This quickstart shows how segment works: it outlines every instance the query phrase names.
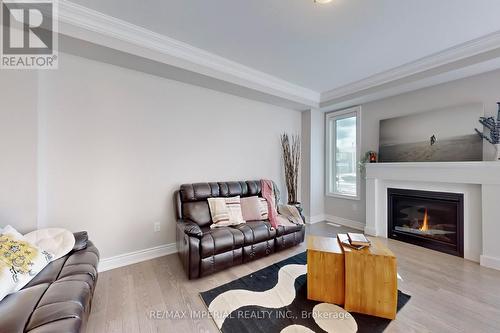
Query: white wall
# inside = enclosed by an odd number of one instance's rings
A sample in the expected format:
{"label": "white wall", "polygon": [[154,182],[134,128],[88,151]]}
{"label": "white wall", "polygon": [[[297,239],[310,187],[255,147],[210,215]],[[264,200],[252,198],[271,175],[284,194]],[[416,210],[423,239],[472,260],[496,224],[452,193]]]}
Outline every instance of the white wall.
{"label": "white wall", "polygon": [[311,169],[316,166],[311,165],[311,128],[312,130],[311,121],[311,110],[302,112],[302,116],[301,123],[302,121],[301,144],[301,194],[302,202],[303,214],[306,218],[306,221],[309,221],[311,216],[311,207],[310,203],[311,191]]}
{"label": "white wall", "polygon": [[[265,104],[66,54],[60,54],[59,69],[28,75],[18,71],[12,72],[2,71],[0,78],[0,94],[2,101],[0,112],[0,210],[0,226],[10,224],[24,232],[40,227],[65,227],[72,231],[87,230],[104,258],[175,242],[175,223],[172,194],[181,183],[269,178],[278,182],[285,197],[279,137],[280,133],[301,134],[301,113]],[[153,225],[156,221],[161,223],[161,231],[154,234]]]}
{"label": "white wall", "polygon": [[312,165],[316,165],[320,166],[311,168],[311,177],[310,181],[311,185],[311,196],[310,200],[311,214],[312,217],[316,216],[317,217],[322,218],[324,214],[324,201],[323,199],[325,191],[324,186],[324,169],[325,161],[324,120],[325,118],[324,113],[318,110],[311,110],[311,122],[312,126],[311,133],[311,144],[310,151]]}
{"label": "white wall", "polygon": [[37,76],[35,72],[1,70],[0,75],[0,99],[1,103],[0,110],[0,227],[9,224],[16,226],[22,233],[36,228],[37,220],[37,115],[36,111],[37,91]]}
{"label": "white wall", "polygon": [[324,167],[324,113],[316,109],[312,109],[302,113],[302,193],[304,212],[307,222],[318,222],[324,219]]}
{"label": "white wall", "polygon": [[[45,184],[41,196],[45,206],[40,208],[40,226],[62,226],[74,231],[87,230],[105,257],[175,242],[175,224],[172,195],[181,183],[269,178],[278,181],[284,193],[279,138],[281,132],[301,133],[301,114],[297,112],[109,65],[63,54],[60,59],[59,70],[40,72],[40,92],[39,107],[42,126],[46,136],[41,146],[44,156],[40,182]],[[161,222],[161,232],[153,233],[153,222]]]}
{"label": "white wall", "polygon": [[[500,71],[487,73],[411,92],[362,105],[362,153],[371,150],[378,151],[379,131],[379,120],[385,119],[424,111],[477,102],[483,103],[485,107],[485,114],[496,117],[497,111],[496,101],[500,101]],[[325,197],[325,208],[326,214],[365,223],[365,182],[362,180],[361,191],[361,200],[358,201]],[[492,146],[485,143],[484,157],[487,161],[492,159],[494,150]]]}

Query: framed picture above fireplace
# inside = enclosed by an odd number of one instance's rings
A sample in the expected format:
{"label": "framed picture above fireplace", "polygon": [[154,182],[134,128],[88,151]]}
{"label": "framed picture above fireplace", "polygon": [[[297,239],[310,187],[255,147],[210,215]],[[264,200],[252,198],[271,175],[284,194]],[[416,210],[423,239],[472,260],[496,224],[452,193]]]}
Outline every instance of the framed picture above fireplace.
{"label": "framed picture above fireplace", "polygon": [[483,161],[483,142],[475,131],[480,116],[484,116],[484,106],[480,103],[475,103],[418,113],[380,121],[379,162],[420,162],[429,161],[440,162],[463,161]]}

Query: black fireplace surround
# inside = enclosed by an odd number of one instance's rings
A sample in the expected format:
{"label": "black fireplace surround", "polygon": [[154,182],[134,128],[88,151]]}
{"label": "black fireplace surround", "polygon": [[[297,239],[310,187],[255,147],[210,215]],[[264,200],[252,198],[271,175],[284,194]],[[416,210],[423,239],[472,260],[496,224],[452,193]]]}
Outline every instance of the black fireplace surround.
{"label": "black fireplace surround", "polygon": [[461,257],[463,257],[463,227],[464,219],[463,194],[441,192],[388,188],[388,237],[394,239],[417,245]]}

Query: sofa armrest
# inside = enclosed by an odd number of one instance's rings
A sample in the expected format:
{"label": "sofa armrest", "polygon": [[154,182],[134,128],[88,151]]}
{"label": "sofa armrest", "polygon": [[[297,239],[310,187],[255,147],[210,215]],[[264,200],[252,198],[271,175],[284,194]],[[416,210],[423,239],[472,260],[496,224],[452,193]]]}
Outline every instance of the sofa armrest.
{"label": "sofa armrest", "polygon": [[200,227],[195,223],[189,220],[179,219],[176,224],[176,244],[179,256],[189,279],[191,279],[199,277],[200,271],[200,244],[203,233]]}
{"label": "sofa armrest", "polygon": [[198,238],[200,238],[204,235],[199,225],[189,220],[179,219],[178,222],[178,228],[181,228],[186,235]]}
{"label": "sofa armrest", "polygon": [[78,232],[74,233],[75,240],[75,244],[73,248],[73,251],[79,251],[84,249],[87,248],[88,240],[88,235],[86,231],[80,231],[82,232]]}

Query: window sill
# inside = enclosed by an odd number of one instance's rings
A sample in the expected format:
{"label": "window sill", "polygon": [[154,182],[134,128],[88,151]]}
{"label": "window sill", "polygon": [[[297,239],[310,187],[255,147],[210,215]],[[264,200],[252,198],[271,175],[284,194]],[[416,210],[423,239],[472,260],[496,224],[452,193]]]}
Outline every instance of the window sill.
{"label": "window sill", "polygon": [[326,196],[329,197],[342,199],[346,199],[351,200],[358,201],[360,200],[360,196],[359,195],[355,196],[346,195],[331,193],[326,193]]}

